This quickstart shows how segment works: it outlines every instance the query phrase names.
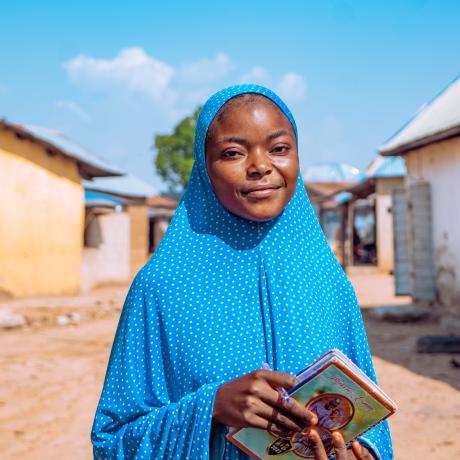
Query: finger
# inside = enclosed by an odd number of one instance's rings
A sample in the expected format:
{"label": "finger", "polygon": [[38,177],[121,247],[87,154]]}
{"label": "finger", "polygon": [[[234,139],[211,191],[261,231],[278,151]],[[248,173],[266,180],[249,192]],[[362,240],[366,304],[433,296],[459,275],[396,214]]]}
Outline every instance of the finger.
{"label": "finger", "polygon": [[295,376],[288,373],[260,369],[255,371],[254,372],[254,376],[258,379],[263,379],[270,384],[271,388],[282,387],[288,389],[292,387],[298,383],[299,379]]}
{"label": "finger", "polygon": [[266,430],[267,430],[272,434],[278,437],[290,437],[293,435],[293,431],[282,427],[278,425],[273,422],[268,421],[267,427]]}
{"label": "finger", "polygon": [[358,441],[353,441],[352,444],[352,451],[358,460],[373,460],[373,458],[367,449],[362,446],[361,445]]}
{"label": "finger", "polygon": [[279,436],[283,436],[288,434],[293,431],[285,427],[278,424],[277,423],[260,416],[254,413],[248,421],[247,419],[248,426],[256,428],[261,428],[269,431]]}
{"label": "finger", "polygon": [[325,451],[324,446],[320,437],[316,431],[315,430],[311,430],[308,436],[308,439],[312,448],[314,455],[315,460],[326,460],[329,458],[328,457]]}
{"label": "finger", "polygon": [[249,427],[265,429],[266,430],[270,429],[268,430],[275,432],[283,432],[286,430],[275,423],[260,416],[256,414],[252,414],[250,418],[245,420],[247,421],[246,422]]}
{"label": "finger", "polygon": [[318,419],[316,414],[309,410],[305,408],[305,406],[294,398],[290,398],[288,401],[281,399],[279,407],[284,411],[285,411],[293,417],[298,420],[307,428],[314,426],[318,423]]}
{"label": "finger", "polygon": [[318,421],[316,414],[304,408],[304,405],[299,402],[292,397],[287,400],[277,391],[267,385],[268,386],[263,388],[259,395],[260,399],[269,405],[275,407],[295,420],[296,423],[300,424],[302,428],[307,428],[316,425]]}
{"label": "finger", "polygon": [[257,415],[258,415],[271,422],[273,422],[282,427],[290,431],[301,431],[304,429],[304,425],[290,418],[289,415],[281,411],[276,407],[271,406],[262,401],[259,402],[257,409]]}
{"label": "finger", "polygon": [[336,460],[347,460],[348,456],[346,444],[340,432],[337,431],[332,433],[332,440],[336,455]]}

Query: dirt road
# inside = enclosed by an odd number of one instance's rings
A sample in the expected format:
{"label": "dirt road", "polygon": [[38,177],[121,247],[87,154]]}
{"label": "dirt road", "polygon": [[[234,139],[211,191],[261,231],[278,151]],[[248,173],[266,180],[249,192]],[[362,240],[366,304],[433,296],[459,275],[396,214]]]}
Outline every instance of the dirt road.
{"label": "dirt road", "polygon": [[[94,317],[73,326],[46,326],[0,332],[0,458],[8,460],[79,460],[92,458],[89,437],[93,415],[100,392],[111,342],[115,331],[118,313],[107,313],[106,317]],[[375,363],[381,386],[398,402],[400,410],[390,422],[395,445],[396,459],[411,460],[425,457],[431,459],[460,458],[460,379],[460,371],[449,366],[448,357],[439,355],[419,356],[412,350],[415,337],[426,330],[435,331],[437,326],[433,324],[409,325],[392,325],[373,320],[365,313],[369,337],[377,352]],[[372,307],[366,292],[374,294],[382,280],[366,275],[364,280],[359,274],[354,276],[360,300]],[[115,304],[124,296],[125,290],[114,292]],[[23,308],[37,308],[40,302],[31,302]],[[56,301],[54,307],[61,309],[63,304]],[[79,301],[75,299],[72,308],[78,308]],[[362,290],[367,285],[370,291]],[[84,298],[79,304],[85,304]]]}

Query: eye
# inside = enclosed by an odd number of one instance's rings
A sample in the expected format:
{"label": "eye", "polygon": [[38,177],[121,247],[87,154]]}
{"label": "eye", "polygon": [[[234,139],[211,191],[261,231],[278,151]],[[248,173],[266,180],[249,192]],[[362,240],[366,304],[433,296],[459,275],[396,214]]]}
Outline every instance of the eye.
{"label": "eye", "polygon": [[271,152],[277,154],[282,154],[286,153],[290,150],[290,146],[289,146],[285,144],[280,144],[282,145],[277,145],[273,148],[272,148]]}
{"label": "eye", "polygon": [[241,155],[241,153],[235,150],[229,150],[222,152],[221,156],[225,159],[233,159]]}

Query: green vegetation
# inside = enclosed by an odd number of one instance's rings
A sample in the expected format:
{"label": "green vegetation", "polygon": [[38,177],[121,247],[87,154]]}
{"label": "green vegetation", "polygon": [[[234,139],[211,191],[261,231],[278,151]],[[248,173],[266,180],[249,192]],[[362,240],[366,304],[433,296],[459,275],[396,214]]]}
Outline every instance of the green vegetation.
{"label": "green vegetation", "polygon": [[156,169],[158,173],[169,187],[169,191],[173,193],[180,193],[184,190],[188,183],[194,160],[193,147],[194,149],[194,135],[196,123],[202,107],[198,107],[191,116],[188,116],[181,120],[174,128],[172,134],[162,135],[155,135],[154,146],[157,151],[157,155],[154,161]]}

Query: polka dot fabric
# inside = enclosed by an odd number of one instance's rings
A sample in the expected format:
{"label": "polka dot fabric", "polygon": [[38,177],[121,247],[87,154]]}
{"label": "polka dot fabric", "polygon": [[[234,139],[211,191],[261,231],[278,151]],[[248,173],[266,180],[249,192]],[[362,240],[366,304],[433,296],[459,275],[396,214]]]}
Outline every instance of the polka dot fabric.
{"label": "polka dot fabric", "polygon": [[[102,393],[91,433],[95,459],[248,459],[246,455],[225,439],[226,427],[211,422],[215,393],[221,384],[260,367],[266,361],[276,370],[295,373],[325,352],[335,347],[343,351],[374,380],[375,376],[361,316],[354,291],[328,245],[309,202],[299,173],[296,192],[282,213],[271,221],[260,223],[235,216],[220,204],[211,186],[205,163],[205,136],[210,123],[222,105],[237,94],[260,93],[277,104],[295,127],[294,119],[285,104],[270,90],[256,85],[238,85],[218,92],[207,101],[197,123],[195,142],[195,161],[187,190],[157,251],[137,275],[126,298],[115,337]],[[376,457],[386,460],[393,457],[388,427],[385,421],[366,433],[361,442],[372,448]]]}

